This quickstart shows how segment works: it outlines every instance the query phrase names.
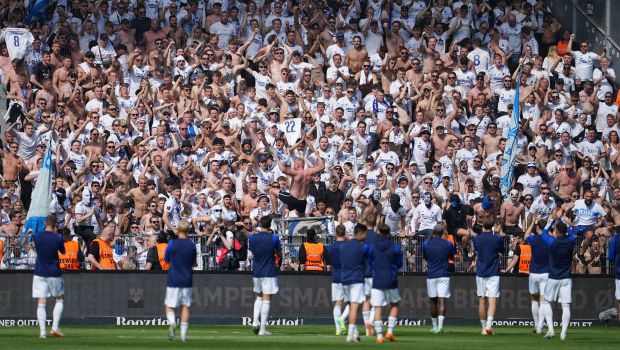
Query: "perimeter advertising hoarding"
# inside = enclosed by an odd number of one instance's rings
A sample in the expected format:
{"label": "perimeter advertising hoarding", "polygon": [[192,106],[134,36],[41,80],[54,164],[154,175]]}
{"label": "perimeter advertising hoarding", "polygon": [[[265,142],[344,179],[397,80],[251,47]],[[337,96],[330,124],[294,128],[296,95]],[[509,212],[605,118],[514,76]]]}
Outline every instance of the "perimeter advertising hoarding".
{"label": "perimeter advertising hoarding", "polygon": [[[166,321],[163,311],[166,277],[164,273],[99,273],[86,272],[65,274],[65,307],[63,315],[63,323],[86,323],[151,326],[165,325]],[[230,324],[248,324],[255,298],[250,275],[241,273],[195,273],[192,312],[192,322]],[[328,274],[286,274],[279,277],[280,293],[272,300],[271,321],[277,325],[332,324],[331,279]],[[23,326],[35,324],[36,304],[31,297],[32,274],[23,272],[3,272],[0,276],[0,326]],[[574,325],[586,326],[596,324],[599,312],[614,306],[614,280],[610,278],[588,278],[574,278],[573,289],[572,320],[577,320]],[[527,277],[503,276],[501,280],[501,295],[498,302],[496,320],[507,325],[527,325],[531,317],[531,312]],[[400,277],[400,288],[402,300],[399,316],[403,326],[421,326],[428,323],[428,302],[426,292],[426,280],[424,276],[408,275]],[[451,277],[451,297],[448,303],[448,318],[462,322],[478,322],[475,276],[460,275]]]}

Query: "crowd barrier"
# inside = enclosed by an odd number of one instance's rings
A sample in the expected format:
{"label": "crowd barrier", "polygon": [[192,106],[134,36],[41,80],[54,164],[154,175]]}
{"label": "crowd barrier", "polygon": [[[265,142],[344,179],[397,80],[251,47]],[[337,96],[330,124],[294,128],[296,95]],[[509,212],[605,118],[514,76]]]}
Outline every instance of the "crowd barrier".
{"label": "crowd barrier", "polygon": [[[143,270],[146,264],[148,235],[120,235],[115,239],[114,254],[114,259],[123,269],[134,270]],[[585,268],[574,261],[573,272],[577,274],[612,276],[615,272],[613,264],[606,259],[607,247],[610,237],[598,236],[593,239],[593,243],[585,256],[589,263]],[[403,265],[402,272],[411,272],[422,273],[426,272],[426,262],[423,258],[422,247],[426,241],[426,237],[402,237],[396,236],[391,239],[396,245],[400,246],[403,254]],[[222,244],[207,245],[208,236],[190,235],[190,239],[196,244],[198,265],[194,269],[207,271],[222,270],[221,266],[216,262],[217,250]],[[283,252],[282,271],[299,271],[300,267],[299,258],[299,248],[306,240],[306,236],[302,234],[280,235]],[[10,244],[8,251],[9,257],[5,260],[3,268],[11,270],[28,270],[33,269],[37,257],[32,248],[24,250],[13,240],[9,240]],[[457,254],[454,260],[454,273],[475,273],[474,261],[476,256],[471,239],[466,245],[456,241]],[[505,253],[500,258],[500,270],[505,271],[513,256],[519,240],[515,237],[504,237]],[[318,239],[326,245],[333,242],[334,236],[330,234],[319,234]],[[240,270],[251,270],[252,257],[250,252],[246,261],[242,261]],[[505,272],[510,273],[516,273],[518,269],[517,263],[512,270]],[[583,239],[578,238],[575,254]],[[81,268],[88,269],[88,264],[84,263]],[[595,249],[592,245],[599,245]]]}

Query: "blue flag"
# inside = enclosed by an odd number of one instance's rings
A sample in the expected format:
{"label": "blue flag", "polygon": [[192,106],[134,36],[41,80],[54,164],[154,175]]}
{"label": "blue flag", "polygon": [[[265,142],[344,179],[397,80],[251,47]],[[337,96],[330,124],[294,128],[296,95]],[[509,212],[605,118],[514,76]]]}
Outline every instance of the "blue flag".
{"label": "blue flag", "polygon": [[512,186],[514,174],[514,164],[517,154],[518,131],[520,111],[519,97],[520,75],[518,75],[517,80],[515,97],[513,103],[513,112],[510,124],[508,129],[506,145],[502,160],[500,180],[500,187],[503,197],[506,198]]}
{"label": "blue flag", "polygon": [[43,16],[47,8],[48,0],[30,0],[27,7],[27,14],[26,18],[24,22],[26,25],[30,25],[36,20]]}
{"label": "blue flag", "polygon": [[52,183],[51,140],[47,146],[31,198],[31,203],[20,239],[20,242],[23,242],[23,238],[30,230],[32,234],[37,232],[44,231],[46,218],[49,214],[49,208],[52,198]]}

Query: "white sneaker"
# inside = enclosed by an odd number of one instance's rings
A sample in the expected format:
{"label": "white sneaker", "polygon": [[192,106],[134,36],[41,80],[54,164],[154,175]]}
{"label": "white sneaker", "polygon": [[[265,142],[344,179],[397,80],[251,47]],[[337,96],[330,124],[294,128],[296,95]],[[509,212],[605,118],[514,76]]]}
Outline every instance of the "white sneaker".
{"label": "white sneaker", "polygon": [[39,338],[44,339],[46,339],[46,335],[44,334],[40,334]]}
{"label": "white sneaker", "polygon": [[187,337],[186,336],[184,337],[180,337],[180,339],[182,342],[186,342],[187,341]]}
{"label": "white sneaker", "polygon": [[360,338],[359,335],[347,335],[346,342],[349,343],[356,342],[360,342]]}
{"label": "white sneaker", "polygon": [[544,338],[545,340],[549,340],[553,338],[555,335],[556,334],[552,331],[548,331],[545,335]]}
{"label": "white sneaker", "polygon": [[561,333],[560,336],[560,340],[562,341],[566,340],[566,335],[565,333]]}
{"label": "white sneaker", "polygon": [[272,333],[265,329],[266,330],[260,330],[258,334],[260,336],[271,336],[272,334]]}
{"label": "white sneaker", "polygon": [[175,337],[175,325],[170,324],[168,330],[168,336],[169,340],[173,340]]}

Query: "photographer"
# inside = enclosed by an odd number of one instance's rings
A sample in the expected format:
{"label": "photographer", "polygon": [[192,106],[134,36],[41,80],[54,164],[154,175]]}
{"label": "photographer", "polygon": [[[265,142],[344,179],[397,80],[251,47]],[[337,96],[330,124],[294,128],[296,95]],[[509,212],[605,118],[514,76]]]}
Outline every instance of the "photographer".
{"label": "photographer", "polygon": [[216,224],[206,243],[207,247],[215,246],[215,250],[210,250],[215,252],[215,261],[222,269],[231,270],[235,270],[239,268],[239,263],[234,256],[234,233],[229,229],[230,223],[226,221],[221,223]]}

